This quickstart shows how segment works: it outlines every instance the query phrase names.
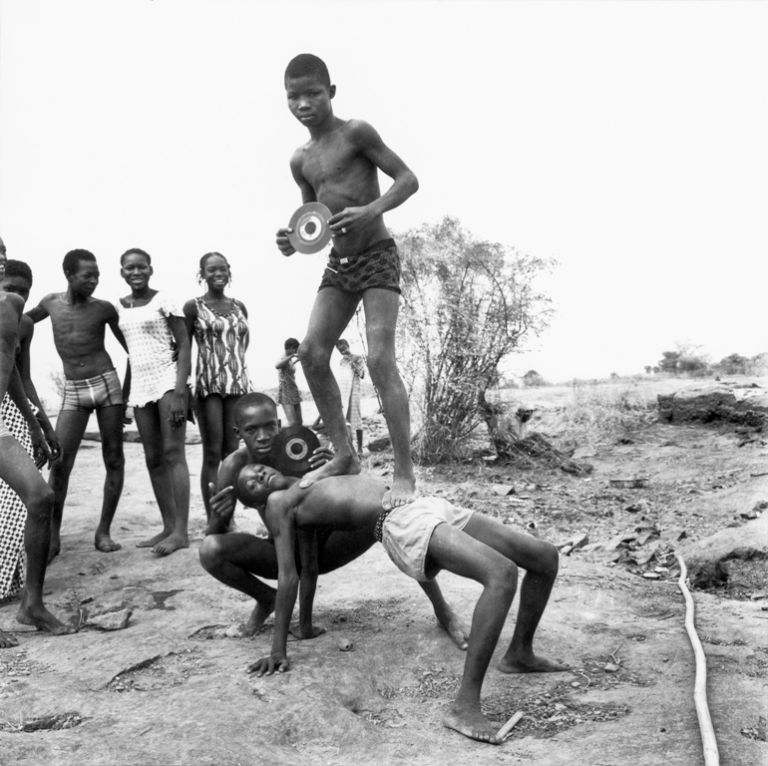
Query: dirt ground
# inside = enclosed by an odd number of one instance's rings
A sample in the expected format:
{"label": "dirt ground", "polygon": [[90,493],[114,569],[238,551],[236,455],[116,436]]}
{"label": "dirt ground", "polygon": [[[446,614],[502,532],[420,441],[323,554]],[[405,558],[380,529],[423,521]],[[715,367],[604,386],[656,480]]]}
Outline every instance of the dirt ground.
{"label": "dirt ground", "polygon": [[[584,479],[553,469],[492,466],[479,459],[464,465],[419,470],[421,488],[483,511],[558,544],[585,532],[590,542],[562,558],[560,575],[538,634],[538,651],[571,664],[570,673],[511,677],[490,669],[483,690],[485,712],[502,723],[519,709],[524,716],[505,745],[495,747],[474,742],[442,727],[440,714],[457,689],[464,657],[438,628],[419,587],[396,570],[378,545],[344,570],[320,578],[315,619],[329,631],[312,642],[291,642],[292,671],[277,677],[252,678],[244,669],[270,649],[270,628],[253,638],[238,637],[238,626],[251,610],[249,600],[214,581],[197,563],[204,516],[199,494],[200,446],[188,446],[193,489],[191,547],[160,560],[134,544],[158,529],[159,521],[139,444],[126,443],[127,477],[113,532],[124,549],[112,554],[97,553],[91,546],[103,479],[98,442],[84,442],[72,479],[64,520],[62,553],[51,566],[46,583],[48,605],[58,614],[85,623],[77,634],[55,638],[15,625],[15,603],[0,606],[0,627],[16,633],[20,646],[0,652],[0,764],[336,764],[340,766],[407,763],[416,766],[477,763],[618,766],[692,765],[704,763],[693,698],[694,658],[684,627],[684,608],[671,551],[727,526],[745,524],[744,516],[768,499],[767,446],[760,434],[748,441],[731,427],[668,425],[652,420],[634,432],[584,447],[575,454],[595,466]],[[697,628],[707,655],[709,704],[723,765],[767,765],[768,592],[762,567],[735,574],[727,591],[695,593]],[[479,586],[444,573],[438,578],[446,595],[468,623]],[[133,610],[127,629],[105,632],[88,626],[89,618],[124,608]],[[387,453],[369,456],[367,470],[383,472],[391,467]],[[255,530],[254,513],[238,511],[239,528]],[[501,643],[510,639],[514,620],[510,616]],[[352,642],[352,651],[339,651],[342,638]]]}

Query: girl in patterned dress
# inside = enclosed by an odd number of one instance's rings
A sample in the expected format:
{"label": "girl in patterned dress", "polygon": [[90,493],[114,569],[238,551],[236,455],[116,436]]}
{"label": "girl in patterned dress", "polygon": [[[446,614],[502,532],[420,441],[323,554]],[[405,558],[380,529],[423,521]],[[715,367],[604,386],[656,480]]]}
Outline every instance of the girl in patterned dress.
{"label": "girl in patterned dress", "polygon": [[138,547],[150,547],[157,555],[166,555],[182,547],[188,547],[188,524],[190,489],[189,476],[185,453],[185,438],[191,351],[182,311],[170,297],[149,287],[149,280],[153,272],[150,255],[135,247],[121,256],[121,274],[131,289],[131,294],[119,300],[117,304],[119,323],[128,347],[129,369],[126,374],[127,404],[134,408],[134,415],[144,450],[146,463],[163,522],[163,530],[148,540],[138,543]]}
{"label": "girl in patterned dress", "polygon": [[241,301],[225,296],[224,291],[231,280],[231,271],[227,259],[218,252],[209,252],[200,259],[198,280],[207,284],[206,294],[185,302],[184,312],[188,334],[195,339],[198,351],[197,356],[194,395],[195,408],[203,447],[203,461],[200,478],[202,495],[207,517],[210,518],[209,483],[215,484],[219,467],[223,458],[238,448],[239,440],[234,431],[234,406],[240,396],[253,390],[248,377],[245,354],[249,341],[247,310]]}

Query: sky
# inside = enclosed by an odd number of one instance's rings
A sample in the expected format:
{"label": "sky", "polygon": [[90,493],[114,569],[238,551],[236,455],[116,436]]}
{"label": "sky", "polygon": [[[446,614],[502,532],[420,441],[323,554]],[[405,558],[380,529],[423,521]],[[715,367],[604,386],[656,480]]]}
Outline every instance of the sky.
{"label": "sky", "polygon": [[[129,291],[119,276],[119,254],[135,245],[152,253],[155,269],[152,286],[171,292],[180,302],[203,292],[195,278],[199,256],[213,249],[225,254],[234,270],[231,294],[247,304],[253,333],[248,365],[257,387],[276,386],[274,365],[286,336],[303,337],[325,254],[280,256],[273,237],[302,201],[287,165],[293,150],[308,138],[305,129],[288,113],[283,85],[284,65],[298,52],[314,52],[326,61],[336,87],[335,114],[368,120],[421,181],[418,193],[384,218],[391,231],[400,232],[453,215],[475,235],[559,263],[543,284],[556,311],[548,331],[511,357],[505,368],[513,373],[535,368],[549,381],[639,373],[679,344],[690,344],[715,361],[734,351],[749,356],[768,350],[765,319],[768,189],[768,2],[502,2],[466,1],[259,2],[221,0],[0,0],[0,232],[10,256],[28,261],[36,275],[31,302],[66,287],[60,263],[67,250],[83,246],[96,254],[103,277],[95,296],[113,300]],[[47,322],[37,326],[32,370],[43,392],[51,370],[59,369]],[[119,370],[125,356],[109,342]]]}

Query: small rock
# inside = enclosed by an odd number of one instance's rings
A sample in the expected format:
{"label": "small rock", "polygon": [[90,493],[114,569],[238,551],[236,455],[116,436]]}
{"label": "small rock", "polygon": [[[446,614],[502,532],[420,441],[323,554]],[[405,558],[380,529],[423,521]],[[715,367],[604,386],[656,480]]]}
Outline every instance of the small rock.
{"label": "small rock", "polygon": [[610,662],[609,662],[604,665],[604,670],[607,672],[612,673],[617,672],[620,668],[620,666],[614,663]]}
{"label": "small rock", "polygon": [[337,645],[340,651],[347,652],[353,650],[353,645],[352,641],[346,638],[340,638]]}
{"label": "small rock", "polygon": [[657,573],[648,571],[649,572],[644,572],[642,575],[643,578],[653,580],[659,580],[661,576]]}
{"label": "small rock", "polygon": [[105,631],[113,631],[123,629],[127,627],[132,613],[131,609],[126,608],[118,611],[101,614],[89,618],[87,625]]}
{"label": "small rock", "polygon": [[626,506],[625,510],[632,513],[641,513],[646,514],[650,512],[650,502],[646,499],[641,499],[636,502]]}

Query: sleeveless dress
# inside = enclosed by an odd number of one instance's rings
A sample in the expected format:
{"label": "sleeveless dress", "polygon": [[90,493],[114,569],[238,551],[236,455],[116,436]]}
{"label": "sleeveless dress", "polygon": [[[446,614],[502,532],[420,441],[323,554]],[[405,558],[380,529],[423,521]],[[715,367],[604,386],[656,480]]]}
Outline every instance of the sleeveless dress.
{"label": "sleeveless dress", "polygon": [[248,374],[245,358],[245,352],[248,345],[249,331],[247,320],[240,306],[232,299],[232,310],[224,314],[209,308],[202,297],[194,298],[197,315],[194,322],[193,332],[198,348],[196,368],[196,379],[195,396],[201,399],[216,393],[221,396],[239,396],[253,390]]}
{"label": "sleeveless dress", "polygon": [[175,340],[169,328],[168,319],[172,315],[183,319],[183,312],[172,299],[161,292],[157,292],[146,305],[135,307],[124,307],[119,299],[115,304],[118,312],[118,323],[127,344],[131,370],[131,384],[128,406],[141,407],[160,400],[164,394],[176,388],[177,369]]}
{"label": "sleeveless dress", "polygon": [[[27,513],[26,508],[19,497],[8,484],[0,480],[0,601],[10,598],[17,594],[24,584],[26,561],[24,545],[24,531]],[[1,416],[11,434],[21,445],[31,458],[33,457],[32,443],[26,419],[7,393],[0,404]]]}

